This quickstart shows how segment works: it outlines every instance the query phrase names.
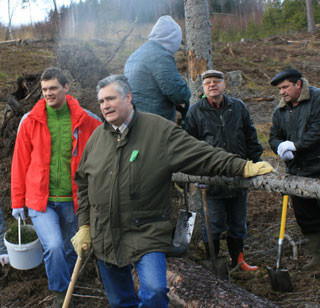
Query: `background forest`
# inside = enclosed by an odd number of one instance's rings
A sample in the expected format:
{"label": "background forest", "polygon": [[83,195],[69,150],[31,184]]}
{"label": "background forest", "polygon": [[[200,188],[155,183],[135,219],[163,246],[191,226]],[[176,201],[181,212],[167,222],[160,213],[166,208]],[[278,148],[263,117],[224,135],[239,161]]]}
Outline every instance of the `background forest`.
{"label": "background forest", "polygon": [[[70,6],[57,8],[56,0],[40,0],[53,7],[43,22],[34,23],[27,26],[11,27],[11,21],[15,18],[13,9],[8,11],[10,21],[8,25],[0,24],[0,40],[18,38],[41,39],[56,38],[60,36],[64,38],[105,38],[106,31],[111,25],[125,23],[133,23],[137,17],[137,23],[141,25],[152,24],[162,15],[168,14],[183,23],[184,13],[184,0],[81,0],[80,2],[70,1]],[[219,42],[238,41],[242,39],[260,39],[280,33],[288,33],[308,29],[306,3],[312,3],[313,12],[315,24],[320,23],[320,0],[208,0],[212,27],[212,39]],[[0,0],[0,3],[6,1],[11,4],[12,9],[18,5],[26,7],[35,4],[36,0]],[[116,34],[121,34],[122,27],[118,26],[118,30],[112,30]],[[32,21],[32,9],[25,12],[30,15]]]}

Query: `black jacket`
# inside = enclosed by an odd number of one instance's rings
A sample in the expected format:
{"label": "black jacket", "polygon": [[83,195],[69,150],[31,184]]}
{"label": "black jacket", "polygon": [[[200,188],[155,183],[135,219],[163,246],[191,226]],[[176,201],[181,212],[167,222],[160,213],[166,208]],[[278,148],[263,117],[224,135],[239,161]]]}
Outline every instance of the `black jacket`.
{"label": "black jacket", "polygon": [[291,104],[286,104],[282,99],[274,111],[272,124],[269,141],[272,150],[277,154],[277,149],[280,143],[287,140],[294,142],[296,149],[294,153],[294,159],[286,162],[287,172],[294,175],[320,178],[320,89],[310,86],[307,80],[303,79],[303,86],[301,94],[298,100],[299,104],[293,108]]}
{"label": "black jacket", "polygon": [[[262,153],[263,149],[257,138],[257,133],[247,108],[245,104],[241,100],[224,95],[224,106],[221,113],[210,105],[205,97],[199,102],[191,106],[187,115],[187,131],[193,136],[208,143],[213,146],[223,148],[227,151],[239,155],[241,158],[251,160],[255,162],[259,161]],[[222,186],[220,187],[210,187],[208,193],[218,198],[232,197],[240,193],[239,189],[231,191]]]}

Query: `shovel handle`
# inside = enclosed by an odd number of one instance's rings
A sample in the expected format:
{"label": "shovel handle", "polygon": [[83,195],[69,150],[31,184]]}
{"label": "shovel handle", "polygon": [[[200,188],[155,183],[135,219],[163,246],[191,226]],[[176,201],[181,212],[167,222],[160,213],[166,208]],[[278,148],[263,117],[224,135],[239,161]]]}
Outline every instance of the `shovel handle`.
{"label": "shovel handle", "polygon": [[209,215],[208,206],[206,195],[206,189],[201,189],[202,198],[203,202],[204,208],[205,221],[207,230],[208,242],[209,250],[211,259],[212,261],[215,257],[214,254],[214,250],[212,236],[211,232]]}
{"label": "shovel handle", "polygon": [[283,241],[285,232],[286,218],[287,214],[288,196],[289,195],[284,195],[283,198],[282,213],[281,220],[281,224],[280,231],[279,240]]}
{"label": "shovel handle", "polygon": [[189,191],[189,183],[184,183],[184,196],[186,208],[186,213],[187,211],[188,216],[192,216],[191,215],[189,208],[188,189]]}
{"label": "shovel handle", "polygon": [[81,266],[82,260],[83,259],[78,256],[75,266],[67,291],[62,308],[68,308],[71,300],[72,295],[74,288],[78,275]]}
{"label": "shovel handle", "polygon": [[[68,308],[70,303],[75,284],[77,280],[79,272],[82,263],[82,259],[79,255],[77,258],[77,259],[73,272],[69,285],[67,291],[63,304],[62,308]],[[85,243],[82,247],[83,251],[87,249],[87,245]]]}

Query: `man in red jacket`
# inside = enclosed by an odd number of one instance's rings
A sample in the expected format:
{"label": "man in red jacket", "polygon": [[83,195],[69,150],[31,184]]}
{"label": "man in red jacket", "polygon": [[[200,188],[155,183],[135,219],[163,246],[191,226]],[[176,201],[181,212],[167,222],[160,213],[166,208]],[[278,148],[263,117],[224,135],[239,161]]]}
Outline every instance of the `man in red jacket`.
{"label": "man in red jacket", "polygon": [[92,132],[102,122],[99,118],[90,112],[81,108],[78,101],[68,94],[69,86],[68,80],[59,68],[52,67],[45,70],[40,78],[43,98],[38,101],[30,112],[24,115],[19,125],[12,162],[11,181],[12,214],[16,219],[20,218],[25,219],[24,206],[28,207],[28,214],[31,218],[36,231],[44,249],[44,259],[50,290],[55,291],[57,307],[62,307],[66,291],[68,287],[77,255],[74,250],[70,240],[77,231],[77,220],[75,213],[78,207],[76,194],[77,186],[73,180],[85,145]]}

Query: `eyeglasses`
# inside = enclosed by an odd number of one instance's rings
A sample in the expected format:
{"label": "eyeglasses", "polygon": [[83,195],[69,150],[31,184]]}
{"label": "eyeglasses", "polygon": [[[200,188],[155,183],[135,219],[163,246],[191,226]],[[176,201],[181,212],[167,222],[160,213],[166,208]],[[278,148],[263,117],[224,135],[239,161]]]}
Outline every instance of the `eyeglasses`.
{"label": "eyeglasses", "polygon": [[218,84],[222,82],[224,80],[222,79],[214,79],[210,80],[207,80],[203,82],[204,87],[205,86],[209,86],[212,82],[214,84]]}

